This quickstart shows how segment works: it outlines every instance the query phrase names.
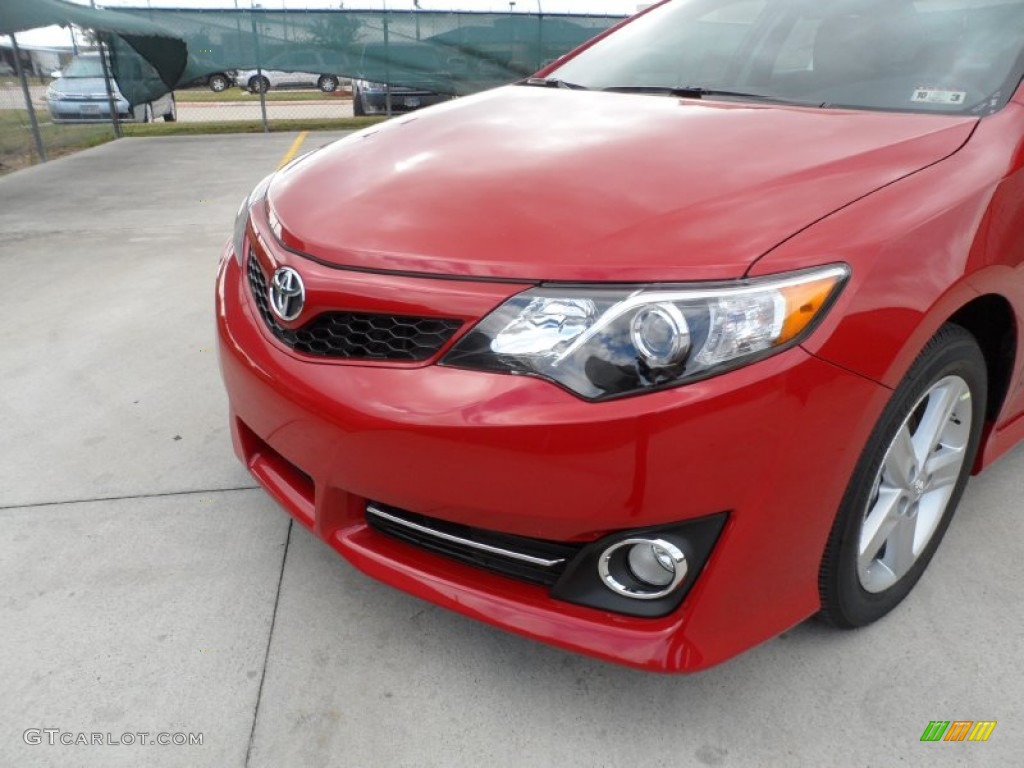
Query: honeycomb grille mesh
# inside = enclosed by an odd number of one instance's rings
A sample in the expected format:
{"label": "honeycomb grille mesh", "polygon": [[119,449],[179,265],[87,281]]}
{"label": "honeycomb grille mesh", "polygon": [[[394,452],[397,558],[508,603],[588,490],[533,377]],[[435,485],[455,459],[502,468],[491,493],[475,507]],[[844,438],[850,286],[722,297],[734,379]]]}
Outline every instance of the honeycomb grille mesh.
{"label": "honeycomb grille mesh", "polygon": [[460,320],[384,314],[341,312],[334,311],[322,313],[303,326],[294,330],[285,328],[279,324],[270,307],[267,281],[256,257],[250,251],[247,270],[250,288],[262,318],[275,337],[294,350],[307,355],[326,358],[409,361],[425,361],[436,355],[462,325]]}

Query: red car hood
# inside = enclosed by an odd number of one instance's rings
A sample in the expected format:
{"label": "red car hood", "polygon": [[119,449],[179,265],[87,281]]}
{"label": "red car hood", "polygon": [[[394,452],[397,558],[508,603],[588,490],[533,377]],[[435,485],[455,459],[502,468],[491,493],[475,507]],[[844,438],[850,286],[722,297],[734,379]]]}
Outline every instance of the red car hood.
{"label": "red car hood", "polygon": [[549,280],[654,281],[740,277],[758,257],[808,225],[867,194],[956,152],[970,138],[975,118],[825,110],[715,103],[659,97],[521,87],[503,88],[384,124],[329,146],[280,173],[270,188],[270,204],[281,224],[285,244],[325,262],[353,267],[454,275]]}

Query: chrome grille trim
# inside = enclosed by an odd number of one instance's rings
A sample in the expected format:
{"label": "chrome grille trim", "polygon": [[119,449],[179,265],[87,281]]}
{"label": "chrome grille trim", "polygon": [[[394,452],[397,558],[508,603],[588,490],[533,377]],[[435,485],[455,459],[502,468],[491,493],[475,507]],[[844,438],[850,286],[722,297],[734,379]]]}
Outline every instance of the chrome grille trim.
{"label": "chrome grille trim", "polygon": [[388,521],[393,524],[409,529],[428,536],[470,548],[537,566],[545,568],[552,568],[562,565],[566,562],[565,558],[549,559],[541,558],[477,542],[461,537],[439,531],[401,518],[390,514],[369,503],[366,508],[366,513]]}

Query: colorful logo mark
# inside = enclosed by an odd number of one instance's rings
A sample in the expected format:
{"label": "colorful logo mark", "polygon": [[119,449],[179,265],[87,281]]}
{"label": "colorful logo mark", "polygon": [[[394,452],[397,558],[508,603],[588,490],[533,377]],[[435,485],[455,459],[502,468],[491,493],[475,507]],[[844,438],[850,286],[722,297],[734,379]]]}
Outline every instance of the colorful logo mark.
{"label": "colorful logo mark", "polygon": [[921,737],[920,741],[933,742],[939,741],[956,742],[970,741],[981,742],[988,741],[998,721],[930,721]]}

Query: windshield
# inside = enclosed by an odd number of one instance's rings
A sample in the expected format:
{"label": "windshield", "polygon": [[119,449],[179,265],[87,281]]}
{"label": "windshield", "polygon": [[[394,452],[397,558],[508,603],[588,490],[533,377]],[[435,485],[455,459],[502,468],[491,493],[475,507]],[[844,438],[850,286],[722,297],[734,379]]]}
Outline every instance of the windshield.
{"label": "windshield", "polygon": [[101,62],[98,57],[76,57],[71,63],[62,73],[62,76],[68,78],[101,78],[104,76]]}
{"label": "windshield", "polygon": [[593,89],[677,93],[715,97],[715,91],[730,92],[724,98],[756,97],[842,107],[920,112],[989,114],[1004,106],[1021,80],[1024,39],[1024,0],[673,0],[625,26],[551,72],[548,78]]}

